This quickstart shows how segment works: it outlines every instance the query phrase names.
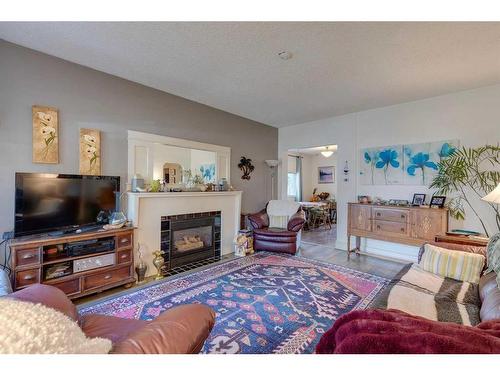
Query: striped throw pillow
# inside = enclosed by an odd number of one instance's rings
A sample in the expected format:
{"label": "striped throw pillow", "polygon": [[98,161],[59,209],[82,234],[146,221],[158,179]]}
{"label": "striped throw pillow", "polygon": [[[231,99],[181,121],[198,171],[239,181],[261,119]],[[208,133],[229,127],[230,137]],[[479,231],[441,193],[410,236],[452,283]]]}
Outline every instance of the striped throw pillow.
{"label": "striped throw pillow", "polygon": [[478,283],[483,269],[485,260],[484,256],[477,254],[451,250],[438,247],[427,243],[424,247],[424,252],[419,263],[420,267],[424,270],[441,276],[472,283]]}
{"label": "striped throw pillow", "polygon": [[276,228],[287,229],[288,221],[288,216],[282,215],[269,215],[269,227],[274,228]]}

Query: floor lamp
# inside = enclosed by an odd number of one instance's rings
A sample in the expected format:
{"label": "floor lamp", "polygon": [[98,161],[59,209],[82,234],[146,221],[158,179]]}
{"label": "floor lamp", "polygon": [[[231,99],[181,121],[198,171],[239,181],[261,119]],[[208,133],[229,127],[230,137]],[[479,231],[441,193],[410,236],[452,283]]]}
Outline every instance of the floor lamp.
{"label": "floor lamp", "polygon": [[275,182],[276,170],[279,163],[279,160],[265,160],[265,162],[271,170],[271,177],[272,191],[271,200],[274,200],[275,198]]}

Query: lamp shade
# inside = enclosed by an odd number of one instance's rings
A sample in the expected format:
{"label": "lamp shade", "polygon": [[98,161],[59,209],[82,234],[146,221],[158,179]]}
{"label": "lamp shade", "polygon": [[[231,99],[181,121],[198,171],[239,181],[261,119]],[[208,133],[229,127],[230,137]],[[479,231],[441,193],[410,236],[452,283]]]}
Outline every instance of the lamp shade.
{"label": "lamp shade", "polygon": [[495,189],[488,194],[481,199],[488,202],[490,202],[500,204],[500,183]]}

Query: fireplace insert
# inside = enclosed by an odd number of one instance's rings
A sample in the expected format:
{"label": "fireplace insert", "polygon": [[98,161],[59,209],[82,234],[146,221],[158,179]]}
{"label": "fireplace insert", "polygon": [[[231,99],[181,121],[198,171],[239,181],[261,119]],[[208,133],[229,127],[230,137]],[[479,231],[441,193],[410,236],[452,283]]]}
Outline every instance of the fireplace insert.
{"label": "fireplace insert", "polygon": [[208,212],[162,217],[161,247],[164,252],[166,270],[191,264],[202,260],[213,259],[220,259],[220,212]]}

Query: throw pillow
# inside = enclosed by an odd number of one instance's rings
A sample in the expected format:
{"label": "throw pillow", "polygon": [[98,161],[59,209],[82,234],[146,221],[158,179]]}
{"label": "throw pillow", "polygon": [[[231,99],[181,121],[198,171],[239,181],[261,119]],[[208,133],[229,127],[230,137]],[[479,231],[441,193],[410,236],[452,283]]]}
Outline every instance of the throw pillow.
{"label": "throw pillow", "polygon": [[448,277],[456,280],[465,281],[478,284],[484,264],[485,259],[482,255],[451,250],[441,248],[427,243],[424,247],[424,252],[419,264],[422,269],[444,277]]}
{"label": "throw pillow", "polygon": [[499,289],[500,287],[500,233],[497,233],[492,237],[488,243],[487,248],[487,264],[488,262],[486,273],[493,272],[497,274],[496,278]]}
{"label": "throw pillow", "polygon": [[60,312],[39,304],[2,297],[0,301],[0,353],[5,354],[106,354],[111,350],[112,344],[110,340],[101,338],[87,338],[79,326],[67,316]]}
{"label": "throw pillow", "polygon": [[288,216],[282,215],[269,215],[269,227],[274,228],[276,228],[287,229],[288,221]]}

